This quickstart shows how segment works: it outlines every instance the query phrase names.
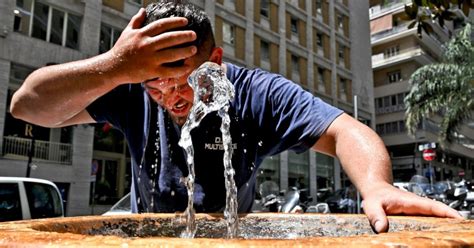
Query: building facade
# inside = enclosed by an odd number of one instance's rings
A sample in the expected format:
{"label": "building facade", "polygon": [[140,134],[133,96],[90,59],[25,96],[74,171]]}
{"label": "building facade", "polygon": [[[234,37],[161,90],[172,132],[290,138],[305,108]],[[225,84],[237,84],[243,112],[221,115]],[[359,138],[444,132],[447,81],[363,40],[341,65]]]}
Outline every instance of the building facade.
{"label": "building facade", "polygon": [[[408,181],[414,174],[426,176],[434,181],[459,178],[461,176],[472,180],[472,168],[474,164],[474,124],[471,123],[462,128],[462,133],[466,135],[464,140],[453,144],[445,149],[441,149],[438,144],[436,149],[437,157],[435,161],[429,162],[423,160],[419,145],[437,143],[437,137],[439,118],[435,116],[431,119],[424,120],[415,138],[409,137],[405,129],[405,110],[404,99],[410,90],[409,81],[411,75],[421,66],[440,61],[443,50],[443,46],[455,33],[460,26],[460,21],[447,22],[444,28],[439,26],[437,22],[432,24],[433,30],[430,34],[424,33],[418,35],[416,26],[409,28],[410,21],[403,20],[405,4],[411,5],[411,1],[405,0],[379,1],[371,0],[370,17],[372,53],[372,61],[376,120],[376,131],[383,138],[391,157],[395,181]],[[455,11],[460,18],[464,17],[461,11]]]}
{"label": "building facade", "polygon": [[[130,158],[123,137],[107,125],[83,125],[58,129],[47,129],[14,119],[9,112],[9,102],[13,93],[33,70],[42,66],[87,58],[106,51],[111,48],[130,19],[139,9],[152,1],[140,0],[5,0],[0,2],[0,114],[0,146],[2,153],[0,160],[0,176],[24,176],[28,173],[32,177],[49,179],[59,185],[67,201],[66,214],[70,216],[100,213],[128,191],[130,174]],[[374,128],[374,104],[370,60],[369,1],[327,0],[261,0],[220,0],[214,1],[196,0],[191,2],[208,13],[213,23],[217,45],[224,47],[224,60],[249,68],[258,67],[286,76],[323,100],[352,114],[357,110],[359,119]],[[292,186],[307,188],[315,200],[318,188],[330,187],[336,189],[347,184],[347,179],[342,172],[337,160],[315,152],[310,151],[303,153],[285,152],[267,159],[260,168],[258,184],[272,179],[282,191]],[[354,109],[353,95],[357,95],[358,103]]]}

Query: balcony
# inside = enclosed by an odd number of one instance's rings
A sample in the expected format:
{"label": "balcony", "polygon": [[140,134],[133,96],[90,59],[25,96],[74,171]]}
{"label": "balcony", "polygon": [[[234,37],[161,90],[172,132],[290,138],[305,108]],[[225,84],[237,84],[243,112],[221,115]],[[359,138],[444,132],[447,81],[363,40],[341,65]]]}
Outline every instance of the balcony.
{"label": "balcony", "polygon": [[415,28],[408,29],[408,27],[410,23],[408,22],[397,26],[395,26],[390,29],[385,30],[371,35],[371,43],[372,45],[376,45],[376,43],[381,41],[382,39],[387,38],[393,35],[401,33],[409,30],[413,32],[413,33],[417,32]]}
{"label": "balcony", "polygon": [[423,31],[421,39],[418,36],[416,26],[408,30],[409,23],[405,23],[405,24],[393,27],[393,28],[371,35],[370,42],[371,40],[372,47],[374,46],[401,39],[402,37],[406,37],[411,35],[417,37],[418,43],[429,49],[432,53],[439,57],[441,56],[445,48],[442,41],[445,40],[443,30],[441,29],[438,30],[439,26],[434,24],[433,27],[437,27],[433,33],[428,34]]}
{"label": "balcony", "polygon": [[410,5],[412,1],[410,0],[401,0],[397,1],[393,1],[387,4],[381,5],[377,5],[370,8],[369,11],[370,19],[373,19],[380,16],[397,9],[404,9],[404,5]]}
{"label": "balcony", "polygon": [[[51,162],[63,164],[72,164],[72,148],[71,144],[44,141],[36,140],[34,143],[34,153],[32,157],[33,161]],[[3,155],[5,158],[20,159],[28,159],[30,149],[32,140],[31,139],[7,136],[8,137],[4,137],[3,146]]]}
{"label": "balcony", "polygon": [[410,60],[414,60],[422,65],[434,63],[435,59],[431,55],[425,51],[419,46],[416,46],[411,48],[401,50],[396,54],[389,56],[383,53],[376,54],[372,56],[372,67],[375,71],[375,69],[380,69],[390,67]]}

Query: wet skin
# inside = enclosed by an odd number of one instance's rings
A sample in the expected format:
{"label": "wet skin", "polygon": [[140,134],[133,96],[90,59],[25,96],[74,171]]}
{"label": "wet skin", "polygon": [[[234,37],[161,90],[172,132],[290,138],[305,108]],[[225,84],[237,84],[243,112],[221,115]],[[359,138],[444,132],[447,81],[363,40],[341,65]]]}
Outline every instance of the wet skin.
{"label": "wet skin", "polygon": [[193,68],[181,76],[166,78],[156,78],[145,81],[144,85],[150,97],[167,111],[175,123],[180,126],[184,125],[188,115],[193,105],[194,95],[193,89],[191,87],[187,82],[189,75],[202,64],[207,61],[210,61],[216,63],[221,64],[222,60],[222,49],[218,48],[214,48],[211,53],[211,55],[203,55],[198,52],[196,55],[186,59],[178,64],[168,65],[171,67],[178,67],[184,65]]}
{"label": "wet skin", "polygon": [[188,85],[187,80],[188,74],[182,77],[166,79],[154,79],[146,81],[144,85],[150,97],[167,111],[175,123],[181,126],[185,123],[188,115],[193,104],[193,100],[194,96],[192,88]]}

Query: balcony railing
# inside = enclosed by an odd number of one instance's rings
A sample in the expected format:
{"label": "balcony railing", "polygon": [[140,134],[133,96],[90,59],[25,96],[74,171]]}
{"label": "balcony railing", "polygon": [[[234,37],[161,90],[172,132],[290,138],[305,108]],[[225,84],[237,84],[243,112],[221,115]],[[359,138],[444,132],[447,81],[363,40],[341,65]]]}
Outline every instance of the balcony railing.
{"label": "balcony railing", "polygon": [[400,33],[404,31],[409,30],[408,27],[411,24],[408,22],[406,23],[404,23],[397,26],[395,26],[390,29],[385,30],[371,35],[371,43],[373,43],[383,38],[389,37],[389,36]]}
{"label": "balcony railing", "polygon": [[[34,153],[31,159],[38,161],[46,161],[59,163],[64,164],[72,164],[72,148],[71,144],[44,141],[36,140],[34,144]],[[8,137],[4,137],[3,148],[3,155],[13,157],[25,159],[28,158],[32,140],[31,139],[15,137],[10,137],[6,136]]]}
{"label": "balcony railing", "polygon": [[403,60],[415,58],[419,56],[427,56],[430,62],[434,62],[435,61],[431,55],[427,52],[426,52],[418,45],[412,47],[400,50],[391,54],[381,53],[373,55],[372,56],[372,66],[373,68],[377,68],[380,66],[384,66],[388,65],[392,63],[403,61]]}
{"label": "balcony railing", "polygon": [[400,0],[396,1],[393,1],[387,4],[374,6],[369,9],[370,17],[372,18],[377,15],[382,15],[380,14],[385,13],[393,10],[394,9],[399,8],[405,5],[409,5],[411,4],[411,0]]}

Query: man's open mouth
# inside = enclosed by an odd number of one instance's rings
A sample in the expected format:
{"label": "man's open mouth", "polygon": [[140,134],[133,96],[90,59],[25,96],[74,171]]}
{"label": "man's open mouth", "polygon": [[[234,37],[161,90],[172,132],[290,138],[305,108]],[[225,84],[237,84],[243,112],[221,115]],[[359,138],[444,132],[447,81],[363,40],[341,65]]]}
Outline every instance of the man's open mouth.
{"label": "man's open mouth", "polygon": [[172,112],[176,115],[183,115],[187,114],[188,111],[187,111],[190,105],[190,104],[184,101],[180,101],[173,105]]}

